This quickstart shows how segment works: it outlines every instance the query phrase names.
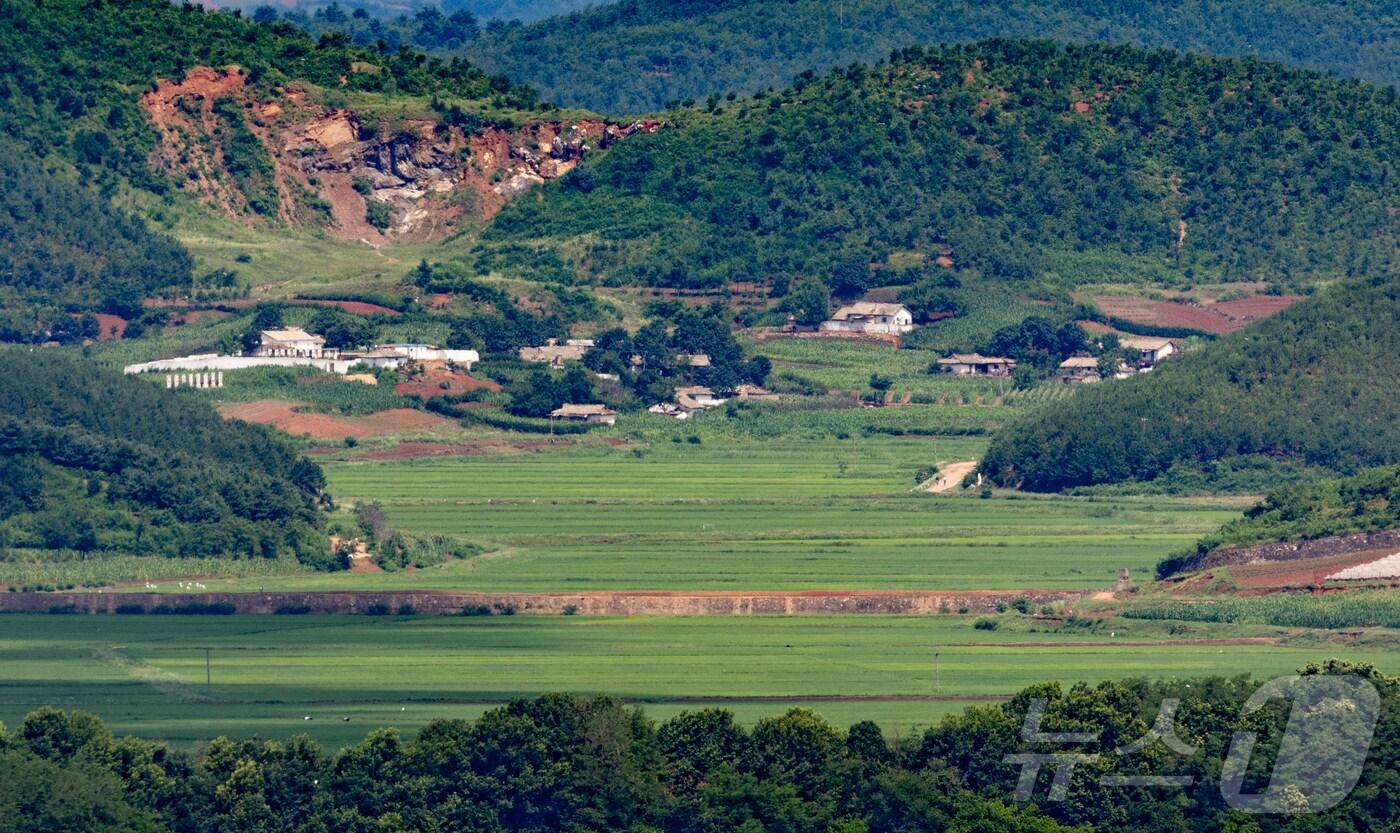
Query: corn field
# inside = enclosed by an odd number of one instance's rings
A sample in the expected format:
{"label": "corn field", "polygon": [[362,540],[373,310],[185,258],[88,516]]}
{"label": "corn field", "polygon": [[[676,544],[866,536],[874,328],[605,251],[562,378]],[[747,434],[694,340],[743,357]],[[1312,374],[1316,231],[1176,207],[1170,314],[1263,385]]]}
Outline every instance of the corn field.
{"label": "corn field", "polygon": [[1296,594],[1222,599],[1208,602],[1156,604],[1129,609],[1122,614],[1126,618],[1157,620],[1178,620],[1240,624],[1263,624],[1288,627],[1323,628],[1379,627],[1400,628],[1400,594],[1377,591],[1354,591],[1320,595]]}

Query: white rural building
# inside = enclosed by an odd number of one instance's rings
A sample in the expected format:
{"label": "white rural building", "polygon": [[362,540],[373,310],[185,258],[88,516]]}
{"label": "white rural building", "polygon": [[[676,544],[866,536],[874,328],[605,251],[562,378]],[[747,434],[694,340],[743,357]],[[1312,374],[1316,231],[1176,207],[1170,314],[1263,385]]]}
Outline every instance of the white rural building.
{"label": "white rural building", "polygon": [[447,349],[419,343],[404,343],[381,345],[377,346],[373,352],[387,353],[400,356],[409,360],[421,362],[447,362],[464,367],[468,371],[481,360],[478,351],[470,349]]}
{"label": "white rural building", "polygon": [[255,354],[261,356],[321,358],[326,354],[324,337],[310,333],[300,328],[291,328],[262,330],[260,336],[260,344]]}
{"label": "white rural building", "polygon": [[602,404],[565,404],[551,412],[551,418],[574,420],[611,425],[615,424],[617,415],[615,411]]}
{"label": "white rural building", "polygon": [[676,403],[682,408],[693,411],[709,409],[724,404],[727,400],[717,396],[711,388],[701,386],[676,387],[675,394]]}
{"label": "white rural building", "polygon": [[1002,357],[990,357],[973,353],[971,354],[955,354],[939,359],[937,363],[942,371],[956,375],[987,376],[1009,376],[1018,363],[1013,359]]}
{"label": "white rural building", "polygon": [[189,356],[158,360],[125,366],[124,373],[131,375],[150,372],[219,371],[226,371],[262,367],[312,367],[326,372],[345,374],[356,361],[347,357],[329,358],[315,358],[303,356],[233,356],[213,354],[198,354]]}
{"label": "white rural building", "polygon": [[829,320],[822,322],[820,327],[821,331],[894,334],[907,333],[915,328],[911,311],[902,304],[860,301],[840,308]]}
{"label": "white rural building", "polygon": [[1119,345],[1129,351],[1136,351],[1138,355],[1137,363],[1141,367],[1149,368],[1177,352],[1177,347],[1173,340],[1165,338],[1134,336],[1119,336]]}
{"label": "white rural building", "polygon": [[[477,350],[450,350],[423,344],[403,344],[381,345],[365,352],[354,353],[323,349],[324,339],[294,329],[264,331],[264,340],[254,355],[238,356],[203,354],[160,360],[125,366],[124,372],[129,375],[151,372],[222,371],[262,367],[311,367],[327,372],[344,375],[354,366],[363,364],[373,368],[397,368],[411,361],[428,362],[440,361],[457,365],[469,371],[481,360]],[[307,334],[307,339],[280,339],[279,334]],[[320,343],[321,349],[308,346]],[[268,334],[275,334],[270,341]]]}

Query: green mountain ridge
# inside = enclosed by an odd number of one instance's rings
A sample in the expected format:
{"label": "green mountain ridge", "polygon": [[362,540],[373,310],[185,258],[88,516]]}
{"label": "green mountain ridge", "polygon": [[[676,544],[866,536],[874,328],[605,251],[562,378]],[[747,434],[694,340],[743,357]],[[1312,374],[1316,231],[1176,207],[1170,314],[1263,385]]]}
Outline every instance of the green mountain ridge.
{"label": "green mountain ridge", "polygon": [[614,114],[653,111],[672,101],[784,87],[796,74],[875,60],[910,45],[975,41],[991,37],[1046,38],[1067,42],[1113,42],[1222,55],[1249,56],[1390,84],[1400,79],[1400,12],[1385,0],[1210,0],[1184,2],[1111,0],[1087,3],[1064,0],[901,0],[845,0],[839,3],[809,0],[626,0],[564,16],[489,32],[459,48],[475,62],[535,87],[551,100]]}
{"label": "green mountain ridge", "polygon": [[1123,47],[1059,46],[1045,42],[989,41],[981,44],[902,52],[891,62],[799,79],[794,88],[713,107],[668,112],[669,128],[628,142],[543,190],[543,199],[514,202],[483,235],[484,249],[529,242],[569,262],[582,279],[620,285],[721,286],[733,281],[769,281],[780,289],[802,278],[820,277],[842,296],[902,280],[890,263],[948,256],[959,274],[1024,283],[1041,278],[1058,284],[1118,280],[1134,269],[1190,281],[1253,280],[1305,283],[1374,274],[1395,262],[1400,105],[1393,90],[1247,60],[1205,58]]}
{"label": "green mountain ridge", "polygon": [[[253,209],[251,223],[275,223],[290,215],[329,216],[332,207],[306,186],[275,169],[259,132],[269,128],[251,105],[295,86],[297,95],[315,94],[312,104],[334,110],[353,103],[368,114],[361,123],[395,140],[419,112],[467,130],[532,113],[538,102],[531,90],[491,76],[460,60],[440,61],[416,53],[363,50],[334,37],[314,41],[289,25],[261,26],[236,16],[158,0],[106,2],[18,0],[0,5],[0,167],[0,197],[8,206],[0,215],[0,229],[25,242],[0,251],[0,297],[5,298],[5,337],[44,339],[64,314],[91,311],[131,314],[145,294],[190,282],[191,258],[172,241],[115,204],[141,206],[140,212],[160,225],[171,216],[213,213],[180,188],[203,176]],[[156,125],[143,99],[165,81],[182,82],[194,68],[223,68],[241,66],[239,90],[195,89],[173,101],[166,125]],[[161,127],[183,132],[183,143],[172,150],[161,144]],[[189,160],[217,159],[217,171],[195,170]],[[209,130],[184,127],[202,120]]]}

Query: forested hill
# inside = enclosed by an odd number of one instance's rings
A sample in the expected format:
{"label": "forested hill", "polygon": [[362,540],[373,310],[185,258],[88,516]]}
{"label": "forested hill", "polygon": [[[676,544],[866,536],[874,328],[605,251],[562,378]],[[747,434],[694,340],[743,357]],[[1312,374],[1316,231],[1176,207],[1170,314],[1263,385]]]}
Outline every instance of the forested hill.
{"label": "forested hill", "polygon": [[844,295],[891,278],[867,269],[903,252],[949,255],[957,268],[992,278],[1025,279],[1048,271],[1047,253],[1064,253],[1072,264],[1087,251],[1131,257],[1198,279],[1295,279],[1369,274],[1396,260],[1400,106],[1395,90],[1244,60],[1203,58],[1127,47],[1059,46],[1046,42],[990,41],[979,44],[902,52],[890,63],[843,69],[777,93],[668,114],[673,127],[626,143],[564,177],[542,200],[517,201],[497,217],[486,243],[526,239],[552,244],[587,276],[617,283],[719,285],[731,280],[829,278]]}
{"label": "forested hill", "polygon": [[1086,3],[1069,0],[842,0],[626,0],[620,3],[487,33],[467,45],[464,53],[477,62],[537,88],[549,99],[614,114],[644,112],[661,108],[665,102],[785,86],[797,73],[871,61],[918,43],[953,43],[993,37],[1046,38],[1069,42],[1116,42],[1223,55],[1251,56],[1381,82],[1400,81],[1400,14],[1389,0],[1126,0]]}
{"label": "forested hill", "polygon": [[161,391],[156,385],[53,353],[10,350],[0,354],[6,368],[0,375],[0,559],[96,559],[121,555],[295,560],[320,567],[334,566],[325,534],[320,529],[324,478],[319,469],[261,427],[223,422],[207,403]]}
{"label": "forested hill", "polygon": [[266,17],[284,11],[299,15],[317,16],[335,21],[351,19],[362,20],[385,19],[404,15],[407,9],[413,14],[440,12],[445,15],[466,14],[483,21],[531,21],[550,16],[562,14],[589,6],[601,5],[609,0],[440,0],[333,0],[212,0],[205,4],[224,9],[238,10],[246,14]]}
{"label": "forested hill", "polygon": [[79,311],[94,310],[128,316],[140,311],[141,298],[170,286],[187,285],[191,278],[191,257],[173,238],[151,231],[142,220],[115,208],[98,193],[51,172],[25,148],[0,135],[0,190],[4,195],[0,209],[0,267],[0,342],[84,336]]}
{"label": "forested hill", "polygon": [[[350,95],[428,114],[433,103],[459,127],[481,124],[489,116],[535,105],[534,91],[489,76],[462,60],[440,61],[407,50],[382,52],[351,46],[338,36],[314,40],[290,25],[261,26],[237,16],[159,0],[8,0],[0,4],[0,239],[0,288],[0,340],[39,340],[68,334],[71,314],[92,311],[131,315],[143,295],[190,282],[190,257],[169,238],[150,232],[140,221],[111,207],[112,198],[133,187],[167,200],[183,186],[211,206],[243,223],[266,215],[288,223],[305,216],[326,226],[330,207],[301,179],[277,168],[267,148],[279,149],[260,98],[293,84],[317,115],[335,104],[315,97],[316,89],[332,89],[343,103]],[[157,125],[148,98],[160,90],[166,81],[168,111]],[[188,89],[168,87],[199,67],[211,68]],[[388,133],[402,144],[404,118],[385,118]],[[366,118],[352,123],[372,133],[378,122]],[[167,206],[153,213],[178,213]]]}
{"label": "forested hill", "polygon": [[1151,479],[1178,463],[1210,462],[1238,455],[1265,454],[1346,472],[1400,461],[1400,397],[1391,381],[1400,377],[1400,279],[1392,275],[1326,290],[1287,311],[1182,358],[1165,363],[1148,375],[1093,386],[1007,426],[995,437],[980,469],[999,483],[1043,492],[1101,483]]}
{"label": "forested hill", "polygon": [[385,93],[497,102],[510,106],[532,106],[533,92],[495,78],[463,61],[440,62],[409,51],[385,54],[347,44],[341,37],[313,40],[290,25],[262,26],[232,14],[208,12],[193,4],[175,5],[165,0],[10,0],[0,5],[0,53],[5,63],[0,82],[0,132],[28,145],[38,156],[56,155],[75,163],[101,182],[121,175],[155,191],[173,185],[147,164],[157,140],[139,96],[161,79],[180,81],[192,68],[240,66],[248,82],[266,88],[292,81],[341,89],[347,93]]}

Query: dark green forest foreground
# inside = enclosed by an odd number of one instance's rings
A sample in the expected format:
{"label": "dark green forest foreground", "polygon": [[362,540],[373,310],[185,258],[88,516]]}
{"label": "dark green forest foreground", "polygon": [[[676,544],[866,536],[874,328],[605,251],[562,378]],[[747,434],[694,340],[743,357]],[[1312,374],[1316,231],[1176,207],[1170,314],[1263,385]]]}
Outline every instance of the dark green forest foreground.
{"label": "dark green forest foreground", "polygon": [[[522,26],[489,31],[457,48],[473,60],[538,89],[551,100],[617,114],[658,110],[665,102],[785,86],[797,73],[869,61],[916,43],[951,43],[993,37],[1040,37],[1071,42],[1107,41],[1225,55],[1244,55],[1380,82],[1400,80],[1400,19],[1393,4],[1384,0],[1190,0],[1110,0],[1088,3],[1065,0],[842,0],[630,0]],[[436,48],[440,27],[421,27],[411,18],[401,26],[381,24],[379,28],[425,48]],[[376,35],[362,25],[351,30],[372,44]]]}
{"label": "dark green forest foreground", "polygon": [[837,293],[854,295],[866,286],[914,279],[918,270],[870,270],[900,252],[948,251],[957,268],[985,277],[1024,280],[1060,271],[1062,280],[1121,280],[1132,266],[1194,278],[1293,280],[1375,274],[1396,262],[1400,108],[1395,91],[1254,62],[1194,57],[1122,47],[1059,47],[1047,42],[997,42],[899,53],[892,63],[836,71],[775,94],[671,114],[675,126],[625,143],[546,188],[544,198],[510,204],[486,233],[484,246],[538,238],[570,254],[581,271],[610,283],[710,286],[729,280],[827,278]]}
{"label": "dark green forest foreground", "polygon": [[[383,730],[332,756],[304,737],[281,741],[214,741],[194,756],[135,739],[114,739],[92,715],[40,709],[0,740],[0,829],[18,831],[246,833],[398,833],[402,831],[756,833],[845,833],[1123,831],[1169,833],[1235,831],[1378,831],[1397,822],[1400,711],[1395,682],[1370,670],[1331,664],[1305,669],[1305,676],[1346,671],[1368,680],[1381,694],[1374,741],[1356,787],[1332,809],[1322,808],[1318,781],[1344,781],[1347,761],[1368,747],[1368,727],[1337,720],[1338,734],[1311,739],[1303,769],[1272,770],[1290,708],[1286,698],[1242,718],[1244,703],[1257,686],[1245,679],[1107,683],[1063,690],[1056,684],[1031,687],[1003,705],[970,709],[918,735],[891,742],[869,721],[842,731],[810,711],[794,710],[744,729],[724,710],[685,713],[659,725],[616,701],[556,695],[513,702],[472,722],[446,720],[429,724],[412,741]],[[1031,804],[1013,800],[1021,767],[1006,756],[1070,751],[1063,743],[1023,742],[1024,716],[1037,698],[1046,701],[1040,731],[1092,733],[1097,739],[1071,749],[1080,756],[1063,800],[1047,800],[1053,764],[1043,767]],[[1243,785],[1245,795],[1261,791],[1273,777],[1290,814],[1252,815],[1227,806],[1220,787],[1222,766],[1235,731],[1253,732],[1258,740]],[[1171,720],[1175,753],[1149,734],[1165,698],[1181,701]],[[1150,775],[1187,777],[1185,786],[1105,786],[1104,776]],[[1360,711],[1355,702],[1333,699],[1330,705]],[[1123,749],[1147,737],[1140,752]]]}
{"label": "dark green forest foreground", "polygon": [[265,429],[236,422],[226,424],[208,404],[187,396],[172,396],[152,385],[63,356],[7,351],[0,379],[0,559],[88,560],[117,555],[295,560],[320,567],[334,566],[325,534],[321,532],[324,479],[318,466],[297,455]]}
{"label": "dark green forest foreground", "polygon": [[1000,431],[982,461],[982,471],[1000,483],[1040,491],[1056,491],[1077,486],[1156,478],[1178,464],[1207,464],[1240,455],[1267,455],[1343,472],[1400,461],[1400,400],[1389,380],[1400,378],[1400,332],[1394,324],[1400,309],[1400,279],[1391,277],[1331,288],[1277,316],[1138,377],[1093,387],[1067,400],[1053,403]]}

